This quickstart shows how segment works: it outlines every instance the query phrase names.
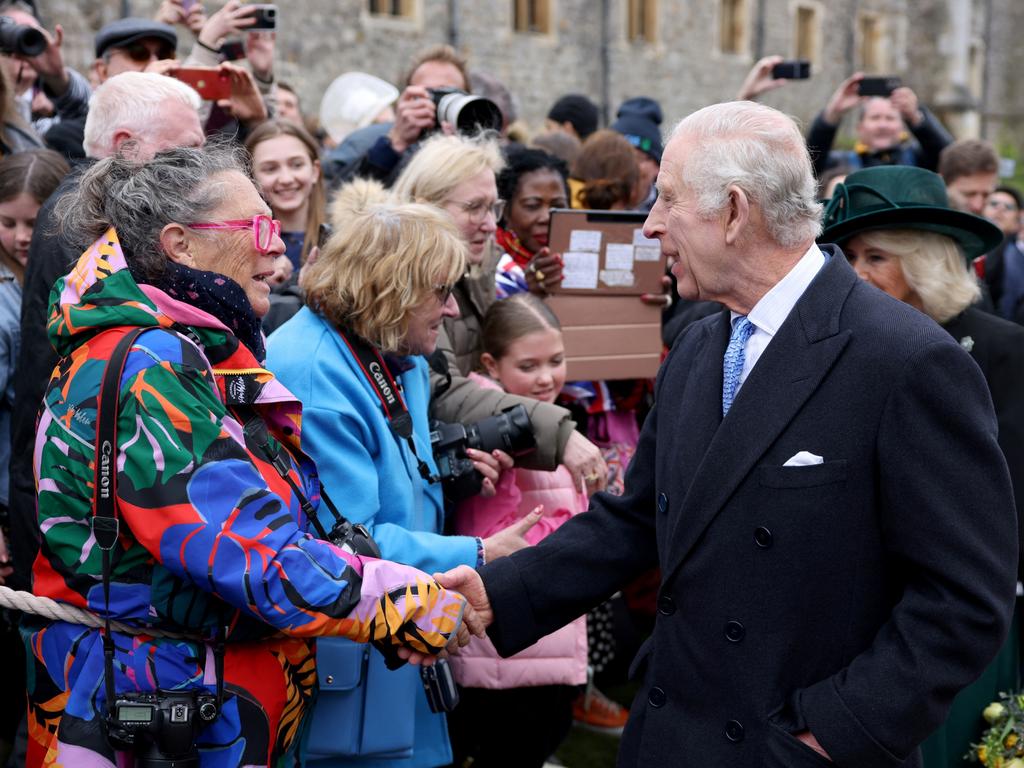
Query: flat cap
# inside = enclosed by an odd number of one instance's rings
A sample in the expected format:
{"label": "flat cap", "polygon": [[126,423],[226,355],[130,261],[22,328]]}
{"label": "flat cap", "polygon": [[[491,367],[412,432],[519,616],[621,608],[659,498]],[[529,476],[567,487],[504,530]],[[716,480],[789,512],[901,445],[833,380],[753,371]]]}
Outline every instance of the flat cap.
{"label": "flat cap", "polygon": [[176,49],[178,40],[176,32],[172,26],[149,19],[134,17],[129,17],[116,20],[104,26],[97,34],[95,38],[95,49],[96,57],[100,58],[106,50],[112,47],[126,47],[137,41],[147,38],[155,38],[165,41]]}

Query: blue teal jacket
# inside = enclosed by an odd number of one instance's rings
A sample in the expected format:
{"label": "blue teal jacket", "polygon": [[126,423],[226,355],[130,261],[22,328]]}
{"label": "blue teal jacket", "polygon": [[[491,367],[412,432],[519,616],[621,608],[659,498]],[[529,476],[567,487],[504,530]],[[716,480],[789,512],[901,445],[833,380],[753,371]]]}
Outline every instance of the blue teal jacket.
{"label": "blue teal jacket", "polygon": [[[391,433],[380,402],[342,338],[324,318],[305,307],[267,339],[267,365],[303,405],[303,448],[315,460],[322,484],[347,519],[367,525],[385,558],[416,566],[428,573],[447,570],[461,564],[477,565],[477,543],[473,537],[443,536],[444,508],[440,485],[421,480],[411,449]],[[415,739],[412,759],[344,762],[333,760],[315,765],[403,766],[408,768],[449,764],[452,760],[444,716],[430,713],[416,669],[403,668],[393,673],[415,676]],[[412,367],[396,377],[413,420],[416,450],[433,472],[437,472],[430,449],[427,409],[430,395],[428,366],[423,356],[406,358]],[[333,523],[325,505],[321,505],[321,521],[328,530]],[[389,711],[366,713],[366,717],[389,718]]]}

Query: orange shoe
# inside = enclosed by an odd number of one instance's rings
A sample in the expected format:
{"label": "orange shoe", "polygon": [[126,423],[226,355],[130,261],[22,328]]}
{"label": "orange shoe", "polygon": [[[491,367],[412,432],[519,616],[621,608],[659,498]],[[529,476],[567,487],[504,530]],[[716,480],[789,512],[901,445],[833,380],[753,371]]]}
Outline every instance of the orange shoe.
{"label": "orange shoe", "polygon": [[595,687],[591,685],[573,702],[573,716],[575,724],[588,730],[611,735],[621,735],[629,715],[628,710],[606,696]]}

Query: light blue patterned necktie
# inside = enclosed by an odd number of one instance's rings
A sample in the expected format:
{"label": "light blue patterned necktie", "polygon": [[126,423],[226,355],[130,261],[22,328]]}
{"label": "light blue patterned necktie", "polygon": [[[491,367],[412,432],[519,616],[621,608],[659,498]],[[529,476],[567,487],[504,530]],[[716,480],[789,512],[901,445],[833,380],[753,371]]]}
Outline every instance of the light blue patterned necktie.
{"label": "light blue patterned necktie", "polygon": [[738,389],[745,362],[745,346],[756,327],[744,316],[740,316],[734,323],[730,339],[723,358],[723,380],[722,407],[723,417],[727,414],[733,402]]}

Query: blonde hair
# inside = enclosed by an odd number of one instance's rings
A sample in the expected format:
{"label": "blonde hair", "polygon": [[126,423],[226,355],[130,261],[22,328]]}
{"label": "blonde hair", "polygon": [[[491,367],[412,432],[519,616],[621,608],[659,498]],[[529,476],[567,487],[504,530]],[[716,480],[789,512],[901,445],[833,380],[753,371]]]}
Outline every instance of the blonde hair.
{"label": "blonde hair", "polygon": [[390,202],[392,199],[391,194],[379,181],[358,177],[339,187],[329,210],[329,218],[331,225],[335,230],[339,229],[355,215],[368,209],[371,205]]}
{"label": "blonde hair", "polygon": [[956,242],[946,235],[915,229],[896,229],[892,230],[870,230],[858,234],[864,246],[885,251],[898,257],[907,284],[919,297],[924,312],[941,325],[959,314],[979,298],[980,289],[976,278],[966,265],[962,251]]}
{"label": "blonde hair", "polygon": [[422,202],[437,206],[443,205],[454,188],[482,172],[488,170],[496,174],[503,168],[504,163],[498,143],[486,133],[472,138],[459,135],[437,135],[427,140],[411,159],[393,186],[393,192],[398,199],[409,202]]}
{"label": "blonde hair", "polygon": [[402,353],[411,312],[426,302],[437,300],[435,289],[438,285],[453,285],[465,270],[466,248],[456,228],[448,216],[430,206],[415,204],[393,204],[381,203],[353,213],[327,242],[318,260],[304,268],[300,283],[306,294],[306,304],[336,325],[349,329],[386,352]]}

